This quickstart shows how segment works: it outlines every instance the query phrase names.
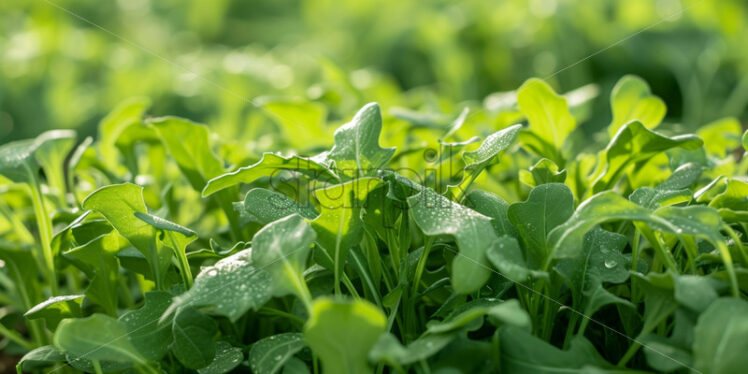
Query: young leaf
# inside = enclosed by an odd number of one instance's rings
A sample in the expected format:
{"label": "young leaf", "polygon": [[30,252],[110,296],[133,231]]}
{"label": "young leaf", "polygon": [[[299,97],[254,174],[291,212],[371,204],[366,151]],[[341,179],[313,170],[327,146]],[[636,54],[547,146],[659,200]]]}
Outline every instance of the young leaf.
{"label": "young leaf", "polygon": [[349,248],[359,243],[363,234],[363,229],[360,214],[361,208],[365,206],[367,195],[381,184],[381,180],[373,178],[360,178],[355,180],[315,191],[315,195],[319,203],[320,215],[311,222],[313,227],[317,234],[317,242],[324,248],[334,264],[335,279],[339,280]]}
{"label": "young leaf", "polygon": [[546,158],[540,160],[528,170],[520,170],[519,180],[523,183],[531,187],[535,187],[543,184],[552,183],[563,183],[566,178],[566,170],[559,170],[559,167],[552,161]]}
{"label": "young leaf", "polygon": [[37,370],[65,361],[65,356],[59,349],[52,345],[45,345],[32,350],[27,353],[21,358],[16,367],[19,374],[23,372],[34,372]]}
{"label": "young leaf", "polygon": [[321,359],[324,373],[337,374],[369,373],[373,370],[368,366],[368,353],[385,330],[386,319],[383,313],[373,305],[363,300],[350,301],[338,300],[323,297],[315,300],[310,317],[304,328],[304,337],[311,349]]}
{"label": "young leaf", "polygon": [[183,294],[175,298],[165,315],[169,315],[176,310],[189,307],[205,307],[213,313],[228,317],[231,321],[235,321],[250,309],[258,309],[269,300],[273,292],[272,275],[263,269],[252,264],[250,260],[252,249],[242,251],[218,261],[215,265],[204,268],[196,278],[193,287]]}
{"label": "young leaf", "polygon": [[502,326],[499,331],[501,355],[501,373],[548,373],[577,372],[584,368],[595,368],[599,370],[594,372],[606,372],[598,369],[613,369],[613,365],[604,360],[590,342],[581,336],[573,339],[568,350],[561,350],[521,329],[513,326]]}
{"label": "young leaf", "polygon": [[143,114],[150,106],[150,100],[146,98],[142,98],[138,97],[127,100],[121,103],[114,109],[100,122],[98,130],[100,139],[98,149],[104,164],[109,170],[116,170],[117,164],[117,153],[116,142],[119,137],[129,126],[142,121]]}
{"label": "young leaf", "polygon": [[550,159],[559,164],[564,163],[560,155],[560,151],[564,142],[576,126],[576,121],[569,111],[566,99],[555,93],[551,87],[540,79],[532,78],[524,83],[517,92],[517,101],[520,109],[529,122],[529,130],[523,138],[523,145],[529,148],[539,155]]}
{"label": "young leaf", "polygon": [[515,238],[510,236],[501,236],[495,241],[486,254],[488,259],[501,274],[513,282],[524,282],[532,273],[528,267],[521,248],[519,244]]}
{"label": "young leaf", "polygon": [[514,125],[488,136],[481,144],[479,148],[473,151],[463,153],[462,156],[466,164],[465,168],[466,172],[472,173],[476,170],[482,169],[494,163],[498,157],[514,143],[521,128],[521,125]]}
{"label": "young leaf", "polygon": [[224,341],[217,341],[215,345],[215,356],[212,362],[207,366],[197,370],[198,374],[222,374],[230,372],[242,363],[244,356],[241,348],[235,347]]}
{"label": "young leaf", "polygon": [[78,317],[82,316],[80,305],[81,300],[85,295],[68,295],[52,297],[41,303],[35,306],[24,314],[25,318],[32,319],[43,318],[46,322],[48,327],[54,331],[60,321],[65,318]]}
{"label": "young leaf", "polygon": [[176,162],[182,172],[195,190],[201,191],[209,180],[223,174],[223,161],[215,155],[210,146],[210,135],[206,126],[184,119],[170,116],[151,119],[147,121],[156,131],[162,142]]}
{"label": "young leaf", "polygon": [[115,317],[118,304],[119,286],[118,280],[119,274],[119,263],[115,255],[122,248],[127,245],[117,232],[111,231],[69,251],[64,253],[64,256],[85,273],[90,279],[89,284],[85,292],[86,297],[96,304],[100,306],[110,315]]}
{"label": "young leaf", "polygon": [[[627,240],[625,236],[596,227],[585,235],[581,253],[577,257],[560,259],[554,268],[568,283],[572,293],[574,309],[583,311],[584,315],[591,316],[603,306],[613,303],[617,303],[633,307],[635,306],[629,302],[612,294],[605,289],[604,283],[621,284],[629,278],[628,261],[621,252],[627,246]],[[584,327],[588,322],[585,318],[582,322]]]}
{"label": "young leaf", "polygon": [[96,211],[103,215],[115,229],[145,256],[158,286],[163,283],[166,271],[170,264],[171,254],[166,247],[159,247],[156,241],[156,229],[152,226],[136,217],[135,213],[147,213],[143,195],[143,188],[130,183],[112,185],[100,188],[89,195],[83,202],[83,208]]}
{"label": "young leaf", "polygon": [[139,219],[151,225],[155,228],[164,233],[164,237],[159,237],[164,244],[172,249],[178,261],[180,270],[185,287],[190,288],[193,282],[191,269],[186,254],[186,246],[197,239],[197,234],[192,230],[162,218],[157,216],[139,212],[135,212],[135,216]]}
{"label": "young leaf", "polygon": [[251,259],[253,264],[271,275],[274,295],[279,297],[293,292],[304,301],[309,302],[311,298],[303,277],[306,261],[312,244],[316,238],[315,232],[307,221],[299,215],[294,214],[269,224],[255,234],[252,243]]}
{"label": "young leaf", "polygon": [[664,117],[666,112],[666,106],[662,99],[651,94],[650,88],[646,82],[637,76],[629,75],[623,77],[617,82],[612,91],[610,100],[613,117],[612,123],[608,126],[608,131],[611,137],[615,135],[624,124],[634,120],[640,121],[644,127],[651,129],[656,127]]}
{"label": "young leaf", "polygon": [[566,221],[574,213],[574,198],[569,188],[565,185],[557,183],[550,183],[538,186],[531,191],[526,201],[515,203],[509,206],[507,213],[509,220],[517,229],[522,240],[532,257],[530,259],[537,265],[541,264],[548,256],[550,249],[547,239],[549,232]]}
{"label": "young leaf", "polygon": [[481,319],[485,316],[489,317],[494,325],[498,326],[503,324],[510,325],[529,331],[531,327],[531,323],[529,315],[523,310],[517,300],[501,301],[497,299],[479,299],[462,305],[461,307],[454,311],[441,322],[433,322],[428,325],[427,331],[432,334],[446,333],[460,329],[477,319]]}
{"label": "young leaf", "polygon": [[250,220],[255,221],[264,225],[293,214],[297,214],[309,220],[313,220],[319,215],[311,204],[299,202],[280,193],[261,188],[255,188],[248,191],[243,202],[240,206],[247,214]]}
{"label": "young leaf", "polygon": [[356,114],[353,119],[336,130],[334,136],[335,142],[326,159],[335,163],[335,169],[350,177],[356,177],[370,175],[375,175],[379,168],[383,166],[394,154],[396,148],[380,148],[379,139],[382,127],[382,119],[379,105],[375,103],[368,103]]}
{"label": "young leaf", "polygon": [[152,291],[144,294],[145,302],[141,308],[125,312],[119,319],[125,326],[127,330],[129,339],[144,358],[150,361],[158,361],[167,353],[172,340],[172,332],[169,324],[159,321],[159,317],[165,312],[172,302],[172,298],[171,294],[161,291]]}
{"label": "young leaf", "polygon": [[66,157],[72,150],[75,145],[76,137],[75,131],[71,130],[52,130],[43,133],[36,138],[37,148],[35,152],[35,156],[38,163],[43,169],[49,185],[55,189],[59,194],[62,205],[66,204],[65,194],[67,190],[64,172],[64,165]]}
{"label": "young leaf", "polygon": [[382,362],[394,366],[410,365],[419,361],[428,359],[439,352],[455,339],[457,335],[452,333],[442,334],[429,334],[422,336],[411,342],[407,346],[403,346],[394,335],[387,333],[381,335],[379,339],[369,353],[369,357],[372,362]]}
{"label": "young leaf", "polygon": [[463,202],[465,206],[474,210],[490,218],[496,234],[498,237],[506,235],[519,239],[519,234],[516,228],[511,224],[507,213],[509,205],[505,200],[498,196],[487,191],[473,190],[467,194]]}
{"label": "young leaf", "polygon": [[618,131],[604,151],[604,161],[601,174],[598,175],[593,184],[593,194],[612,188],[621,177],[628,166],[649,159],[654,156],[669,149],[678,147],[690,150],[698,149],[703,145],[703,141],[695,135],[684,135],[668,137],[649,130],[640,121],[633,121],[626,124]]}
{"label": "young leaf", "polygon": [[145,360],[129,340],[125,324],[111,317],[101,314],[95,314],[89,317],[80,319],[66,319],[61,321],[55,332],[54,339],[54,345],[65,353],[89,360],[107,361],[127,363],[143,364]]}
{"label": "young leaf", "polygon": [[226,173],[209,180],[202,192],[202,196],[206,197],[224,189],[243,183],[249,183],[261,177],[273,176],[282,171],[286,170],[300,173],[305,175],[312,179],[317,179],[323,181],[331,181],[338,178],[320,160],[313,158],[308,158],[297,156],[284,157],[277,154],[269,153],[264,153],[261,159],[256,163],[248,166],[242,167],[233,172]]}
{"label": "young leaf", "polygon": [[748,356],[741,347],[748,337],[748,303],[743,300],[732,298],[721,298],[713,303],[699,318],[694,333],[693,353],[694,357],[694,368],[704,373],[722,374],[743,372],[748,365]]}
{"label": "young leaf", "polygon": [[249,354],[249,363],[253,373],[260,374],[275,374],[285,365],[287,361],[306,346],[302,333],[282,333],[282,334],[274,335],[262,339],[253,344]]}
{"label": "young leaf", "polygon": [[451,201],[431,189],[426,189],[408,198],[407,202],[411,210],[411,216],[420,229],[428,236],[447,235],[454,237],[460,252],[454,259],[452,265],[452,285],[456,292],[466,294],[477,290],[489,279],[490,271],[485,254],[493,244],[496,239],[494,228],[489,218],[466,207]]}
{"label": "young leaf", "polygon": [[191,308],[185,308],[176,313],[172,326],[172,332],[174,339],[170,347],[177,359],[186,367],[190,369],[198,369],[203,368],[212,363],[216,354],[216,346],[212,339],[218,330],[218,325],[215,320]]}

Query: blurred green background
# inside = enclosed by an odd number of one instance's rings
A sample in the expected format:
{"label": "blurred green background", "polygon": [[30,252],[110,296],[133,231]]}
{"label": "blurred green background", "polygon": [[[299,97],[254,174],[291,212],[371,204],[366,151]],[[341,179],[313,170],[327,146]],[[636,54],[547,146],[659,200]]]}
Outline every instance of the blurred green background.
{"label": "blurred green background", "polygon": [[723,116],[736,116],[745,124],[748,98],[748,5],[745,0],[611,0],[579,1],[562,0],[446,1],[400,0],[312,0],[7,0],[0,2],[0,143],[34,136],[50,128],[77,128],[82,135],[94,135],[99,120],[120,101],[133,96],[149,96],[153,104],[149,112],[154,115],[176,114],[209,124],[218,134],[229,139],[258,138],[252,130],[258,122],[270,120],[257,107],[276,99],[324,103],[322,115],[328,122],[346,118],[367,101],[379,101],[386,112],[398,107],[434,114],[455,115],[463,103],[489,108],[496,103],[484,99],[493,93],[514,90],[528,77],[544,77],[560,93],[596,82],[600,91],[585,127],[592,131],[609,123],[608,91],[622,75],[632,73],[644,78],[669,107],[666,121],[687,131]]}

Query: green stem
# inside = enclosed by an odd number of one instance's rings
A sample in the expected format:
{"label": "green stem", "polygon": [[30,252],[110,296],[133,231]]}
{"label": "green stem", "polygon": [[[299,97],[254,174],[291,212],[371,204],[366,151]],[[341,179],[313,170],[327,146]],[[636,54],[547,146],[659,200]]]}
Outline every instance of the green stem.
{"label": "green stem", "polygon": [[96,374],[103,374],[103,371],[100,364],[98,360],[91,360],[94,370]]}
{"label": "green stem", "polygon": [[175,255],[179,263],[180,273],[182,278],[185,285],[185,289],[188,290],[192,287],[193,283],[193,276],[191,272],[190,266],[184,250],[180,249],[172,233],[168,233]]}
{"label": "green stem", "polygon": [[738,236],[736,232],[727,224],[723,224],[722,227],[723,230],[728,233],[728,234],[735,243],[738,248],[738,251],[740,254],[744,264],[748,266],[748,256],[740,238]]}
{"label": "green stem", "polygon": [[412,289],[412,294],[416,295],[425,266],[427,260],[432,247],[434,241],[434,237],[427,237],[424,243],[424,248],[416,267]]}
{"label": "green stem", "polygon": [[18,344],[26,349],[31,350],[35,348],[35,345],[27,341],[19,334],[15,331],[7,328],[0,322],[0,335],[4,336],[10,340]]}
{"label": "green stem", "polygon": [[625,366],[630,359],[634,356],[640,347],[641,346],[638,342],[634,342],[628,349],[617,365],[619,367],[625,367]]}
{"label": "green stem", "polygon": [[469,179],[466,183],[460,183],[460,193],[456,199],[453,201],[460,203],[463,199],[468,189],[479,175],[481,174],[485,167],[481,167],[480,169],[474,171],[471,175]]}
{"label": "green stem", "polygon": [[52,225],[51,220],[45,208],[43,198],[38,180],[34,172],[28,167],[26,168],[29,177],[31,190],[31,196],[36,218],[39,231],[40,240],[42,245],[42,256],[45,262],[48,281],[51,289],[52,296],[58,296],[58,288],[54,265],[54,260],[51,247],[52,233]]}

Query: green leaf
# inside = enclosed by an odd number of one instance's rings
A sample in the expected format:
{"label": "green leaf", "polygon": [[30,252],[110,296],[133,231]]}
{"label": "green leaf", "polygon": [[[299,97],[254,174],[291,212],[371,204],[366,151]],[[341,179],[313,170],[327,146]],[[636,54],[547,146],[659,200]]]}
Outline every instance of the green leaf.
{"label": "green leaf", "polygon": [[143,113],[150,107],[150,100],[146,98],[142,98],[138,97],[129,99],[121,103],[106,116],[99,124],[99,145],[98,149],[104,163],[109,170],[116,170],[118,163],[118,157],[116,143],[121,134],[131,125],[142,122]]}
{"label": "green leaf", "polygon": [[432,334],[446,333],[460,329],[475,320],[487,316],[495,326],[504,325],[511,325],[529,331],[531,327],[530,317],[520,305],[516,299],[504,301],[496,299],[479,299],[463,305],[446,317],[444,321],[438,322],[433,322],[428,324],[427,331]]}
{"label": "green leaf", "polygon": [[636,189],[629,197],[630,200],[640,205],[649,209],[655,209],[664,206],[677,204],[691,201],[693,193],[687,188],[696,182],[702,174],[702,167],[694,163],[687,163],[679,167],[663,182],[653,188],[649,187],[641,187]]}
{"label": "green leaf", "polygon": [[395,152],[395,148],[380,148],[379,143],[379,138],[382,128],[382,118],[378,103],[369,103],[358,112],[351,121],[343,125],[335,131],[334,137],[335,141],[333,147],[327,155],[326,160],[334,162],[337,170],[350,177],[356,177],[370,175],[375,175],[379,168],[385,165]]}
{"label": "green leaf", "polygon": [[156,131],[167,149],[176,162],[182,172],[195,190],[201,191],[209,180],[223,174],[223,161],[213,153],[210,144],[210,135],[206,126],[192,122],[188,120],[176,117],[160,117],[147,121]]}
{"label": "green leaf", "polygon": [[710,305],[706,311],[700,315],[698,322],[694,330],[694,341],[693,346],[694,368],[704,373],[716,374],[727,373],[740,373],[748,366],[748,357],[743,349],[744,343],[748,338],[748,302],[735,298],[721,298]]}
{"label": "green leaf", "polygon": [[51,330],[55,329],[60,321],[65,318],[78,317],[82,316],[80,305],[81,300],[85,295],[66,295],[60,296],[52,297],[41,303],[35,306],[24,314],[25,318],[32,319],[43,318]]}
{"label": "green leaf", "polygon": [[212,266],[205,267],[195,279],[193,287],[183,294],[175,298],[173,303],[165,314],[187,307],[204,307],[212,313],[228,317],[231,321],[235,321],[250,309],[258,309],[270,299],[273,292],[272,275],[263,269],[252,264],[250,259],[252,250],[248,249],[222,259]]}
{"label": "green leaf", "polygon": [[514,125],[488,136],[481,144],[479,148],[473,151],[467,152],[463,152],[462,156],[466,165],[465,168],[466,172],[472,172],[486,167],[497,162],[498,157],[514,143],[521,128],[521,125]]}
{"label": "green leaf", "polygon": [[37,148],[34,153],[38,163],[42,168],[50,186],[57,190],[61,197],[63,205],[65,203],[66,183],[64,174],[66,157],[72,150],[75,145],[76,139],[76,133],[72,130],[52,130],[43,133],[36,138]]}
{"label": "green leaf", "polygon": [[285,365],[287,361],[306,346],[302,333],[283,333],[267,337],[262,339],[253,344],[249,354],[249,363],[253,373],[260,374],[275,374]]}
{"label": "green leaf", "polygon": [[516,238],[520,238],[517,229],[511,224],[507,213],[509,205],[504,199],[490,192],[478,190],[473,190],[467,194],[463,202],[465,206],[474,210],[490,218],[496,234],[498,237],[506,235]]}
{"label": "green leaf", "polygon": [[241,208],[247,213],[250,220],[265,224],[275,221],[293,214],[298,214],[307,219],[312,220],[318,216],[318,214],[310,203],[302,203],[290,198],[280,193],[261,188],[255,188],[248,191],[242,204]]}
{"label": "green leaf", "polygon": [[604,163],[600,172],[593,184],[593,192],[595,193],[612,188],[621,177],[628,167],[642,161],[648,160],[658,154],[672,148],[683,148],[689,150],[694,150],[699,148],[703,145],[703,141],[695,135],[683,135],[668,137],[649,130],[640,121],[633,121],[624,125],[616,134],[603,152]]}
{"label": "green leaf", "polygon": [[144,293],[145,302],[143,306],[136,310],[131,310],[124,313],[119,319],[125,326],[128,332],[128,338],[133,344],[143,357],[150,361],[158,361],[167,353],[173,338],[170,324],[158,320],[172,303],[172,296],[168,292],[158,291]]}
{"label": "green leaf", "polygon": [[107,361],[142,364],[146,362],[129,340],[125,324],[111,317],[101,314],[95,314],[89,317],[81,319],[66,319],[60,322],[54,336],[54,343],[56,347],[68,354],[89,360]]}
{"label": "green leaf", "polygon": [[704,149],[707,154],[723,158],[730,152],[740,145],[740,140],[742,127],[740,122],[735,118],[729,117],[714,121],[699,128],[696,134],[704,140]]}
{"label": "green leaf", "polygon": [[200,374],[222,374],[230,372],[242,363],[244,356],[241,348],[235,347],[224,341],[218,341],[215,345],[215,356],[212,362],[207,366],[196,370]]}
{"label": "green leaf", "polygon": [[639,273],[632,272],[632,282],[644,295],[644,309],[643,322],[641,330],[637,337],[642,337],[652,332],[655,328],[678,308],[678,304],[674,297],[674,282],[672,273],[650,273],[645,276]]}
{"label": "green leaf", "polygon": [[115,254],[122,248],[127,245],[117,232],[111,231],[69,251],[64,253],[65,257],[69,259],[89,277],[89,284],[85,292],[86,297],[96,304],[101,306],[109,315],[115,316],[118,304],[119,286],[118,280],[119,276],[119,263]]}
{"label": "green leaf", "polygon": [[499,330],[501,357],[501,372],[510,374],[517,373],[555,373],[578,372],[582,369],[596,368],[601,369],[612,369],[613,365],[603,359],[592,344],[583,337],[576,337],[572,340],[568,350],[561,350],[550,344],[532,335],[526,330],[511,326],[502,326]]}
{"label": "green leaf", "polygon": [[742,137],[742,143],[743,147],[747,152],[748,150],[748,130],[745,131]]}
{"label": "green leaf", "polygon": [[497,239],[489,249],[486,255],[488,259],[495,268],[498,269],[501,275],[513,282],[522,282],[528,279],[532,272],[528,267],[521,248],[515,237],[503,236]]}
{"label": "green leaf", "polygon": [[286,170],[300,173],[307,176],[312,179],[317,179],[323,181],[330,181],[338,179],[319,158],[309,158],[297,156],[284,157],[277,154],[269,153],[264,153],[261,159],[257,163],[237,169],[236,171],[221,175],[209,180],[202,192],[202,196],[206,197],[224,189],[243,183],[250,183],[261,177],[274,176],[280,172]]}
{"label": "green leaf", "polygon": [[32,153],[35,151],[37,146],[34,139],[28,139],[11,142],[0,146],[0,174],[14,182],[21,183],[25,183],[30,181],[29,177],[30,173],[35,173],[38,167]]}
{"label": "green leaf", "polygon": [[191,308],[180,309],[173,321],[172,328],[172,332],[174,339],[170,347],[177,359],[186,367],[190,369],[198,369],[203,368],[212,363],[216,354],[216,346],[212,339],[218,330],[218,325],[215,320]]}
{"label": "green leaf", "polygon": [[613,119],[608,128],[609,133],[611,137],[615,135],[623,125],[634,120],[641,122],[643,126],[649,129],[657,127],[665,116],[666,112],[666,106],[662,99],[652,94],[647,83],[639,77],[631,75],[626,75],[617,82],[612,91],[610,99]]}
{"label": "green leaf", "polygon": [[145,256],[158,287],[162,284],[165,278],[165,274],[170,264],[171,254],[166,247],[160,247],[157,243],[156,229],[151,225],[137,218],[134,213],[147,213],[146,207],[143,196],[143,188],[132,183],[126,183],[102,187],[90,194],[82,203],[83,208],[96,211],[103,215],[114,228]]}
{"label": "green leaf", "polygon": [[332,299],[324,297],[315,300],[310,317],[304,328],[304,337],[314,353],[321,359],[324,373],[333,374],[346,374],[369,373],[373,371],[368,364],[368,353],[377,341],[380,335],[385,331],[386,319],[383,313],[373,305],[363,300],[349,301]]}
{"label": "green leaf", "polygon": [[562,163],[560,152],[564,142],[576,126],[576,121],[570,113],[566,99],[554,92],[550,86],[541,79],[532,78],[524,83],[517,92],[517,100],[520,110],[529,121],[529,130],[528,135],[522,139],[523,145],[529,148],[539,155],[550,159],[559,164]]}
{"label": "green leaf", "polygon": [[526,201],[512,204],[508,207],[507,215],[511,223],[516,227],[525,246],[532,258],[530,259],[536,266],[542,263],[548,256],[550,249],[547,239],[549,232],[566,221],[574,213],[574,197],[570,189],[565,185],[557,183],[548,183],[534,188],[530,193]]}
{"label": "green leaf", "polygon": [[411,216],[420,229],[428,236],[448,235],[453,237],[458,245],[459,253],[452,262],[452,285],[456,292],[466,294],[478,290],[488,279],[490,275],[490,269],[485,255],[496,239],[494,228],[489,218],[462,205],[453,202],[431,189],[425,189],[417,194],[407,198]]}
{"label": "green leaf", "polygon": [[551,231],[548,236],[549,247],[552,248],[552,257],[576,257],[582,249],[578,244],[583,242],[584,235],[597,225],[601,223],[613,221],[626,220],[647,222],[660,228],[667,228],[674,233],[677,229],[661,218],[652,215],[649,210],[629,201],[612,191],[606,191],[593,196],[580,204],[574,213],[568,220]]}
{"label": "green leaf", "polygon": [[709,204],[709,206],[718,209],[728,209],[734,211],[748,211],[748,202],[745,198],[748,194],[748,183],[737,179],[729,179],[727,182],[726,189],[720,194],[715,197]]}
{"label": "green leaf", "polygon": [[363,234],[363,227],[361,219],[361,208],[365,206],[365,202],[369,193],[381,184],[381,180],[374,178],[361,178],[315,191],[315,195],[319,203],[320,215],[310,223],[317,234],[317,241],[326,251],[335,266],[336,279],[340,279],[340,275],[349,249],[359,243]]}
{"label": "green leaf", "polygon": [[186,247],[191,243],[197,239],[197,233],[187,228],[157,216],[139,212],[135,212],[135,216],[139,219],[151,225],[165,235],[159,235],[159,241],[163,243],[167,247],[171,248],[179,262],[179,267],[185,287],[189,288],[192,284],[192,274],[186,253]]}
{"label": "green leaf", "polygon": [[293,292],[303,300],[310,297],[303,276],[308,255],[311,247],[316,238],[316,233],[305,219],[295,214],[276,221],[264,227],[256,233],[252,241],[251,262],[271,275],[272,279],[273,295],[282,296]]}
{"label": "green leaf", "polygon": [[528,170],[520,170],[519,180],[523,183],[531,187],[535,187],[543,184],[552,183],[563,183],[566,178],[566,170],[559,170],[559,167],[552,161],[546,158],[540,160]]}
{"label": "green leaf", "polygon": [[439,352],[456,338],[456,334],[429,334],[422,336],[411,342],[407,346],[403,346],[394,335],[387,333],[381,335],[379,339],[369,353],[369,357],[372,362],[382,362],[391,365],[409,365],[419,361],[428,359]]}
{"label": "green leaf", "polygon": [[283,135],[283,141],[287,142],[292,148],[304,150],[328,145],[330,131],[324,126],[328,116],[327,107],[317,102],[312,102],[283,99],[266,99],[262,100],[262,107],[271,119],[277,122]]}
{"label": "green leaf", "polygon": [[[581,251],[577,257],[560,259],[554,268],[567,282],[572,293],[574,309],[583,311],[584,315],[591,316],[603,306],[613,303],[617,303],[634,307],[631,303],[612,294],[605,289],[604,283],[620,284],[629,279],[628,262],[622,251],[628,243],[625,236],[615,233],[609,232],[597,227],[585,235]],[[586,319],[581,322],[586,325]]]}
{"label": "green leaf", "polygon": [[16,367],[19,373],[24,372],[34,372],[37,370],[65,361],[65,356],[59,349],[52,345],[46,345],[37,348],[27,353],[21,358]]}

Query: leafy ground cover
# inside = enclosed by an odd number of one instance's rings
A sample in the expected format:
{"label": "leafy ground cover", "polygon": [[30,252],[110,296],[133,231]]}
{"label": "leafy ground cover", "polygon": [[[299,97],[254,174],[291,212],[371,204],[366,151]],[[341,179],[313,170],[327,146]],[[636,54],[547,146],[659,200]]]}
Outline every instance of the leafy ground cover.
{"label": "leafy ground cover", "polygon": [[384,112],[376,102],[365,106],[335,131],[324,121],[298,121],[316,107],[300,102],[267,107],[278,119],[278,130],[297,152],[254,154],[245,147],[213,137],[208,128],[180,117],[147,117],[148,101],[137,98],[121,104],[101,121],[97,139],[79,139],[71,130],[54,130],[0,147],[0,233],[0,299],[4,350],[21,356],[17,372],[365,373],[370,372],[464,373],[651,372],[736,373],[748,364],[743,344],[748,338],[748,253],[744,244],[748,228],[748,162],[744,156],[748,140],[737,120],[728,118],[701,127],[696,134],[677,135],[657,129],[667,108],[639,77],[623,77],[610,94],[612,121],[602,136],[608,145],[601,148],[573,146],[586,100],[579,90],[560,96],[542,80],[532,79],[504,98],[502,107],[490,113],[465,109],[444,123],[420,112]]}

